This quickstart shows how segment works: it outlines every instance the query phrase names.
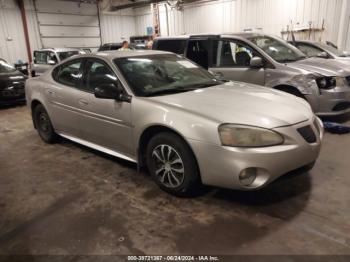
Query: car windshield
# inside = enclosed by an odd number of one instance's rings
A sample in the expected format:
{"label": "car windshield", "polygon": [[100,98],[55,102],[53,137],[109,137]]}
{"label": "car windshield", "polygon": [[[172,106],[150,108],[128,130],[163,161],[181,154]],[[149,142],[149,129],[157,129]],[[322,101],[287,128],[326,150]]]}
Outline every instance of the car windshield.
{"label": "car windshield", "polygon": [[298,60],[305,59],[306,57],[302,52],[292,45],[284,41],[277,38],[266,36],[254,36],[248,39],[251,41],[264,51],[271,57],[278,62],[283,63],[298,61]]}
{"label": "car windshield", "polygon": [[350,56],[350,54],[342,50],[340,50],[332,46],[322,43],[318,44],[326,51],[327,51],[335,55],[335,56],[344,57]]}
{"label": "car windshield", "polygon": [[121,71],[135,94],[138,96],[154,96],[189,91],[197,89],[221,84],[222,83],[207,71],[202,68],[178,55],[167,54],[161,55],[152,55],[132,57],[120,58],[114,60],[115,63]]}
{"label": "car windshield", "polygon": [[10,65],[5,62],[5,61],[0,59],[0,73],[8,73],[16,71],[16,69]]}
{"label": "car windshield", "polygon": [[79,54],[79,51],[67,51],[63,52],[58,52],[58,57],[59,55],[60,61],[61,61],[70,57],[74,55]]}

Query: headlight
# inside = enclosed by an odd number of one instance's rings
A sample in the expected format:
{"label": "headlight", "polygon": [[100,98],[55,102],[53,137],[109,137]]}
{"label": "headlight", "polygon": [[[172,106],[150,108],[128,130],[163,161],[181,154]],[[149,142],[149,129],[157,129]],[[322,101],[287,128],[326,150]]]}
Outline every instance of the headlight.
{"label": "headlight", "polygon": [[316,79],[316,82],[319,88],[322,89],[331,89],[335,87],[336,87],[336,78],[334,77],[320,77]]}
{"label": "headlight", "polygon": [[278,145],[284,143],[284,138],[278,133],[272,130],[251,126],[231,124],[223,124],[219,126],[219,134],[222,145],[226,146],[239,147],[262,147]]}

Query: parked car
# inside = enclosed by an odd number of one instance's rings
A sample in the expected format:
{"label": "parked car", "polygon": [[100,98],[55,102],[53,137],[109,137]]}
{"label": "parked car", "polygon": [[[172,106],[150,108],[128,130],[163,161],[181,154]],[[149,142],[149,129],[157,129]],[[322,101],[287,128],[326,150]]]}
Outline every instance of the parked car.
{"label": "parked car", "polygon": [[147,48],[146,44],[142,43],[131,43],[130,45],[130,49],[133,50],[143,50],[147,49]]}
{"label": "parked car", "polygon": [[[118,49],[122,48],[122,43],[105,43],[107,44],[103,44],[98,50],[99,51],[107,51],[120,50]],[[147,49],[146,45],[141,43],[133,43],[129,44],[129,49],[132,50],[142,50]]]}
{"label": "parked car", "polygon": [[58,135],[92,148],[137,163],[139,167],[147,166],[152,177],[163,190],[176,195],[189,195],[202,184],[245,190],[251,190],[261,188],[287,172],[305,166],[311,168],[319,154],[323,130],[322,123],[314,114],[306,101],[283,92],[245,83],[231,82],[223,83],[214,78],[212,74],[186,59],[172,53],[156,51],[125,51],[76,56],[56,66],[40,78],[29,79],[26,84],[27,104],[32,113],[34,125],[42,139],[49,143],[54,142]]}
{"label": "parked car", "polygon": [[74,55],[76,55],[80,53],[79,49],[67,48],[45,48],[47,49],[43,49],[35,51],[34,52],[34,56],[31,73],[32,77],[37,76],[43,74],[45,71],[49,69],[54,65]]}
{"label": "parked car", "polygon": [[282,39],[268,35],[253,33],[239,33],[235,34],[211,35],[196,35],[176,37],[161,37],[154,40],[153,49],[169,51],[183,55],[193,61],[223,78],[262,85],[289,93],[303,98],[308,101],[316,114],[322,116],[340,115],[350,112],[350,71],[345,70],[343,65],[336,61],[330,61],[318,58],[308,58],[298,49]]}
{"label": "parked car", "polygon": [[2,59],[0,59],[0,105],[7,104],[11,104],[25,101],[24,84],[27,77],[21,73]]}
{"label": "parked car", "polygon": [[350,53],[346,51],[340,50],[334,46],[328,45],[325,43],[313,41],[301,40],[297,40],[295,41],[290,43],[294,45],[308,57],[316,57],[330,59],[335,59],[341,62],[346,62],[349,66],[350,64]]}
{"label": "parked car", "polygon": [[101,46],[100,47],[98,50],[99,51],[106,51],[117,50],[121,48],[122,47],[122,43],[106,43]]}

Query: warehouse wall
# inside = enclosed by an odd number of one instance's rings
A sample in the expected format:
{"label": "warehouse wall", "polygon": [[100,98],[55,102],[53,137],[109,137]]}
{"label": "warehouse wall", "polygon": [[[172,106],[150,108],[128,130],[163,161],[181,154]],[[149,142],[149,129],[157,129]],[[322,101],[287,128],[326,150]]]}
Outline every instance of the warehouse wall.
{"label": "warehouse wall", "polygon": [[[285,30],[291,20],[296,27],[297,22],[301,26],[308,26],[308,22],[312,21],[314,27],[321,27],[324,20],[326,30],[322,35],[322,39],[331,41],[350,50],[350,0],[224,0],[212,1],[204,0],[204,3],[188,4],[180,11],[168,6],[168,15],[166,15],[166,8],[164,4],[160,5],[161,35],[178,35],[186,33],[193,33],[241,31],[245,29],[261,27],[265,32],[280,35],[281,30]],[[141,35],[146,34],[146,28],[153,24],[151,11],[149,7],[132,9],[115,12],[101,11],[101,34],[102,42],[118,42],[128,38],[133,35]],[[0,0],[0,56],[12,63],[19,59],[28,61],[20,12],[15,0]],[[31,47],[32,51],[42,47],[37,20],[37,16],[34,11],[33,0],[24,0],[25,4]]]}
{"label": "warehouse wall", "polygon": [[136,26],[135,25],[135,19],[134,15],[133,10],[126,9],[128,10],[124,10],[116,12],[112,12],[102,11],[101,16],[101,33],[103,43],[114,42],[120,42],[124,40],[129,40],[130,36],[135,35]]}
{"label": "warehouse wall", "polygon": [[[187,33],[228,32],[241,31],[247,29],[263,28],[264,32],[279,35],[282,30],[286,30],[292,21],[294,28],[301,27],[308,27],[311,20],[313,27],[321,28],[324,19],[324,24],[325,30],[323,34],[312,34],[311,38],[326,40],[336,43],[340,46],[350,50],[350,38],[349,34],[350,18],[350,1],[346,0],[238,0],[230,0],[208,1],[203,0],[203,3],[197,3],[185,5],[181,11],[175,9],[168,6],[168,19],[166,19],[166,9],[164,4],[160,6],[161,35],[177,35]],[[136,31],[139,31],[146,26],[146,23],[138,23]],[[150,9],[144,9],[144,14],[151,16]]]}
{"label": "warehouse wall", "polygon": [[[28,61],[22,22],[21,15],[18,7],[15,1],[11,0],[7,0],[5,1],[0,1],[0,57],[6,60],[11,63],[15,63],[17,60]],[[39,35],[36,21],[36,17],[31,0],[26,0],[25,3],[26,13],[28,25],[29,35],[31,47],[33,49],[37,49],[41,47]]]}
{"label": "warehouse wall", "polygon": [[151,10],[149,7],[145,7],[143,8],[137,8],[132,11],[134,11],[135,27],[135,35],[146,35],[147,33],[147,27],[152,27],[153,25],[153,20],[151,12]]}
{"label": "warehouse wall", "polygon": [[[57,47],[72,44],[81,45],[80,39],[76,38],[69,39],[62,37],[74,34],[78,27],[80,29],[77,34],[81,37],[87,36],[87,40],[92,40],[88,37],[93,37],[93,41],[100,31],[96,27],[98,23],[97,17],[93,16],[92,11],[85,6],[82,7],[82,16],[79,16],[79,10],[71,8],[64,11],[73,13],[72,15],[56,14],[50,14],[54,11],[47,9],[49,8],[48,1],[40,0],[36,2],[38,10],[43,13],[36,14],[33,0],[24,0],[31,48],[32,51],[42,48],[44,41],[44,45]],[[0,0],[0,57],[12,64],[19,60],[28,61],[22,22],[20,11],[18,6],[15,0]],[[122,10],[124,11],[114,12],[102,11],[100,16],[101,28],[101,38],[103,43],[110,42],[119,42],[136,34],[135,18],[133,10]],[[61,8],[57,5],[51,5],[56,13],[64,10],[65,6],[76,5],[76,3],[62,2],[57,4],[64,4]],[[65,23],[76,23],[77,27],[71,27],[66,30],[64,26]],[[91,27],[79,27],[81,23],[92,25]],[[40,25],[40,29],[44,37],[40,37],[38,18]],[[94,46],[99,44],[101,40],[98,39]],[[90,41],[85,41],[82,43],[88,46],[87,42],[92,42]],[[54,22],[56,24],[61,26],[54,26]],[[83,22],[88,19],[87,23]]]}

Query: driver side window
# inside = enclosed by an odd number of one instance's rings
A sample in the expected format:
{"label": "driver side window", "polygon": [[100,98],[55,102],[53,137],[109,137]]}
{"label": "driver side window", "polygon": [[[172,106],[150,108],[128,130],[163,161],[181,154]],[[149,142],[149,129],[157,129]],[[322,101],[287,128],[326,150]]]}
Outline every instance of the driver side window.
{"label": "driver side window", "polygon": [[217,65],[219,67],[249,67],[251,58],[256,55],[253,49],[249,46],[245,44],[240,42],[224,40],[225,41],[219,41]]}
{"label": "driver side window", "polygon": [[117,78],[111,68],[104,63],[96,60],[89,60],[87,66],[87,67],[84,84],[85,87],[88,92],[94,92],[94,89],[99,86],[109,84],[116,84],[117,82]]}

